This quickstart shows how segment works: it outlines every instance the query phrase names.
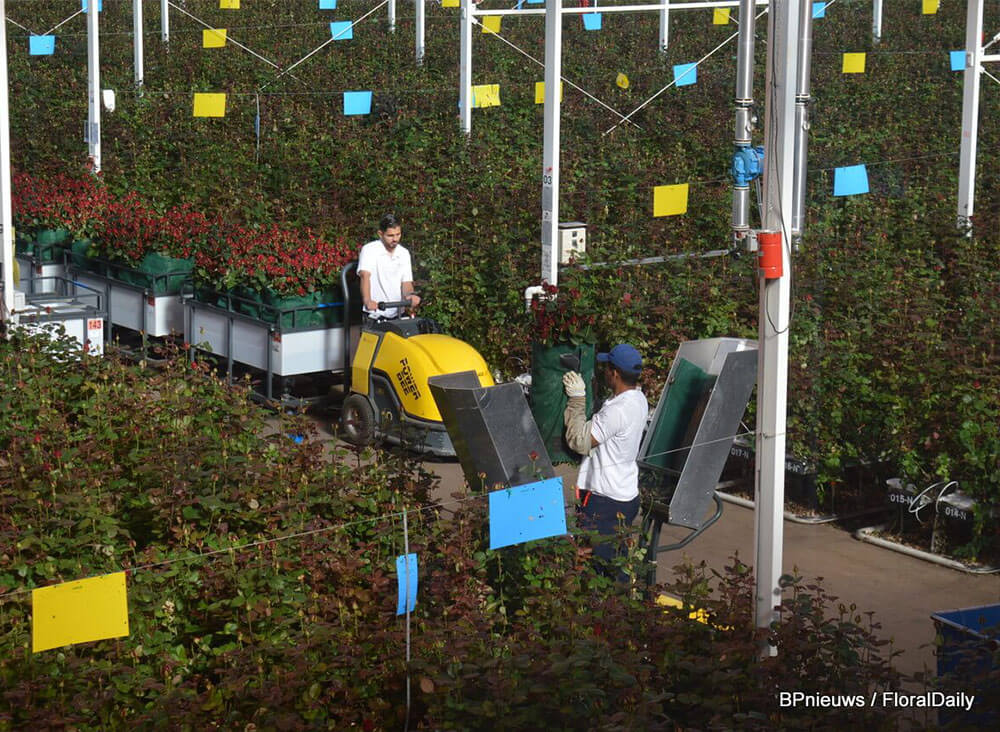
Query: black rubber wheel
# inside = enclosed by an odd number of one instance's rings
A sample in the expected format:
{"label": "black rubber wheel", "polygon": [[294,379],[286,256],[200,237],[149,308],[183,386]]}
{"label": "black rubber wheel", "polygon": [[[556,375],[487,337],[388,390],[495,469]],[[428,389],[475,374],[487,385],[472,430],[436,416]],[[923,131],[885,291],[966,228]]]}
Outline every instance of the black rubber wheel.
{"label": "black rubber wheel", "polygon": [[352,393],[345,400],[341,411],[340,426],[341,437],[349,443],[356,446],[368,446],[374,441],[376,430],[375,412],[369,400],[361,394]]}

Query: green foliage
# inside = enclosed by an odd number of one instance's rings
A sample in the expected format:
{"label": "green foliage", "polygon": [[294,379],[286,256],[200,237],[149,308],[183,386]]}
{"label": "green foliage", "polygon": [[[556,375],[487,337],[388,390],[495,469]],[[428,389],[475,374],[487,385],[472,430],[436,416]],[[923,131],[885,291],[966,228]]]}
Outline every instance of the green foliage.
{"label": "green foliage", "polygon": [[[472,136],[465,140],[457,124],[457,11],[444,9],[428,18],[425,63],[413,63],[411,18],[400,16],[394,35],[374,15],[357,25],[354,40],[329,44],[285,75],[238,48],[201,49],[201,27],[181,14],[172,15],[169,53],[149,34],[143,91],[133,91],[130,5],[111,2],[102,17],[102,85],[118,90],[118,108],[103,118],[103,183],[113,194],[137,193],[158,212],[185,203],[207,216],[256,231],[268,226],[309,227],[325,241],[362,243],[372,237],[379,215],[391,209],[402,216],[428,315],[478,348],[492,366],[508,375],[527,370],[532,324],[524,311],[523,290],[538,282],[542,112],[533,95],[543,71],[494,36],[474,33],[474,83],[500,83],[503,106],[474,111]],[[904,6],[884,8],[884,38],[874,46],[865,1],[841,0],[814,26],[806,221],[803,244],[794,259],[788,443],[794,455],[817,467],[822,486],[834,489],[852,463],[888,463],[916,483],[951,477],[988,508],[997,504],[996,437],[987,426],[1000,418],[997,352],[1000,207],[996,206],[999,97],[982,94],[975,237],[954,234],[962,76],[949,71],[947,50],[964,47],[965,8],[946,3],[931,17]],[[726,47],[700,64],[698,84],[666,91],[614,129],[620,118],[567,84],[562,108],[560,218],[587,222],[589,264],[612,263],[596,269],[563,268],[559,284],[583,292],[599,346],[627,339],[645,353],[647,391],[655,400],[680,340],[757,333],[757,279],[750,259],[675,257],[729,247],[732,51]],[[658,52],[656,13],[605,17],[601,33],[586,33],[577,21],[564,24],[563,75],[617,111],[630,112],[663,88],[674,64],[701,58],[733,32],[696,11],[673,15],[669,50]],[[78,129],[86,116],[84,36],[68,25],[52,57],[11,54],[12,158],[21,169],[43,174],[79,173],[86,163]],[[304,3],[247,2],[232,37],[286,69],[329,38],[328,19]],[[653,186],[690,181],[690,210],[682,217],[650,217]],[[544,56],[540,18],[504,18],[503,37],[536,58]],[[859,163],[869,168],[870,195],[832,198],[832,168]],[[27,24],[21,4],[11,6],[12,20],[39,30],[65,19],[66,1],[37,0]],[[359,83],[376,90],[372,114],[363,118],[341,116],[339,94]],[[191,91],[228,91],[225,119],[191,118]],[[844,50],[868,52],[867,73],[842,75],[839,56]],[[194,4],[190,12],[221,28],[231,16],[210,3]],[[755,79],[764,79],[766,45],[758,42]],[[620,261],[663,256],[663,264],[616,266]],[[632,81],[624,91],[614,83],[620,70]],[[224,285],[227,272],[212,272],[211,280]],[[12,48],[27,42],[15,32]]]}
{"label": "green foliage", "polygon": [[[764,633],[780,648],[778,658],[756,661],[762,634],[752,629],[752,578],[743,564],[711,576],[704,566],[679,568],[674,594],[707,613],[709,624],[692,621],[688,612],[663,608],[637,587],[622,590],[592,570],[586,543],[567,536],[490,551],[483,494],[459,493],[445,508],[427,499],[435,480],[405,456],[329,452],[302,415],[267,415],[250,402],[245,388],[227,386],[177,354],[168,354],[160,367],[76,354],[72,339],[0,339],[0,443],[4,447],[0,484],[0,729],[119,728],[399,729],[406,721],[407,679],[411,684],[410,727],[432,729],[535,729],[540,718],[568,729],[807,728],[814,720],[779,709],[775,688],[861,693],[898,684],[876,625],[851,609],[837,608],[819,586],[788,579],[780,622]],[[121,569],[128,573],[129,637],[30,653],[30,589]],[[395,557],[403,553],[403,510],[411,550],[420,556],[420,592],[409,633],[396,611]],[[874,730],[892,723],[893,709],[872,709],[853,719]]]}

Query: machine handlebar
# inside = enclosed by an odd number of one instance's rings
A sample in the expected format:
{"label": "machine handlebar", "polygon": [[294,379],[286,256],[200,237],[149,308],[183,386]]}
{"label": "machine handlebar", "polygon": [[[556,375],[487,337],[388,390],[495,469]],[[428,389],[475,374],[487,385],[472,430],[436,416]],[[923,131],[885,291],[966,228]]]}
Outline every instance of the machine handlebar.
{"label": "machine handlebar", "polygon": [[400,301],[393,301],[377,302],[377,306],[379,310],[386,310],[392,308],[407,308],[411,307],[411,302],[408,300],[402,300]]}

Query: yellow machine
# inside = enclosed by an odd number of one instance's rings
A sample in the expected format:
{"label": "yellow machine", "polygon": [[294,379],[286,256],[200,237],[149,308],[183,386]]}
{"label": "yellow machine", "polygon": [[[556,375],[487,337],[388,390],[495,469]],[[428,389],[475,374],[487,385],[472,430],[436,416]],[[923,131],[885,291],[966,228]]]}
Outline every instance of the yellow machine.
{"label": "yellow machine", "polygon": [[[347,393],[341,412],[341,436],[351,444],[366,445],[378,438],[440,456],[454,456],[455,452],[428,384],[428,379],[435,376],[470,371],[475,372],[481,386],[493,386],[494,381],[482,356],[471,346],[457,338],[437,333],[433,321],[418,317],[402,317],[365,323],[349,370],[345,375]],[[397,307],[401,313],[408,303],[380,303],[380,309]]]}

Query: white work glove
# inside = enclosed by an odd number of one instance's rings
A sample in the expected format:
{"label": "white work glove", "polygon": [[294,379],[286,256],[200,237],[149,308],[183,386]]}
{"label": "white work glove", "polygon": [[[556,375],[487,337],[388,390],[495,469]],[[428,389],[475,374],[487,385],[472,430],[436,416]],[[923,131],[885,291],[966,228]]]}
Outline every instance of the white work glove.
{"label": "white work glove", "polygon": [[591,439],[590,422],[586,420],[585,411],[585,401],[586,389],[584,380],[578,372],[571,371],[564,374],[563,379],[564,389],[568,398],[566,407],[564,411],[564,424],[566,428],[566,435],[567,445],[576,452],[582,455],[589,455],[591,448]]}
{"label": "white work glove", "polygon": [[565,373],[562,380],[567,397],[585,397],[586,393],[585,383],[580,374],[574,371],[570,371]]}

